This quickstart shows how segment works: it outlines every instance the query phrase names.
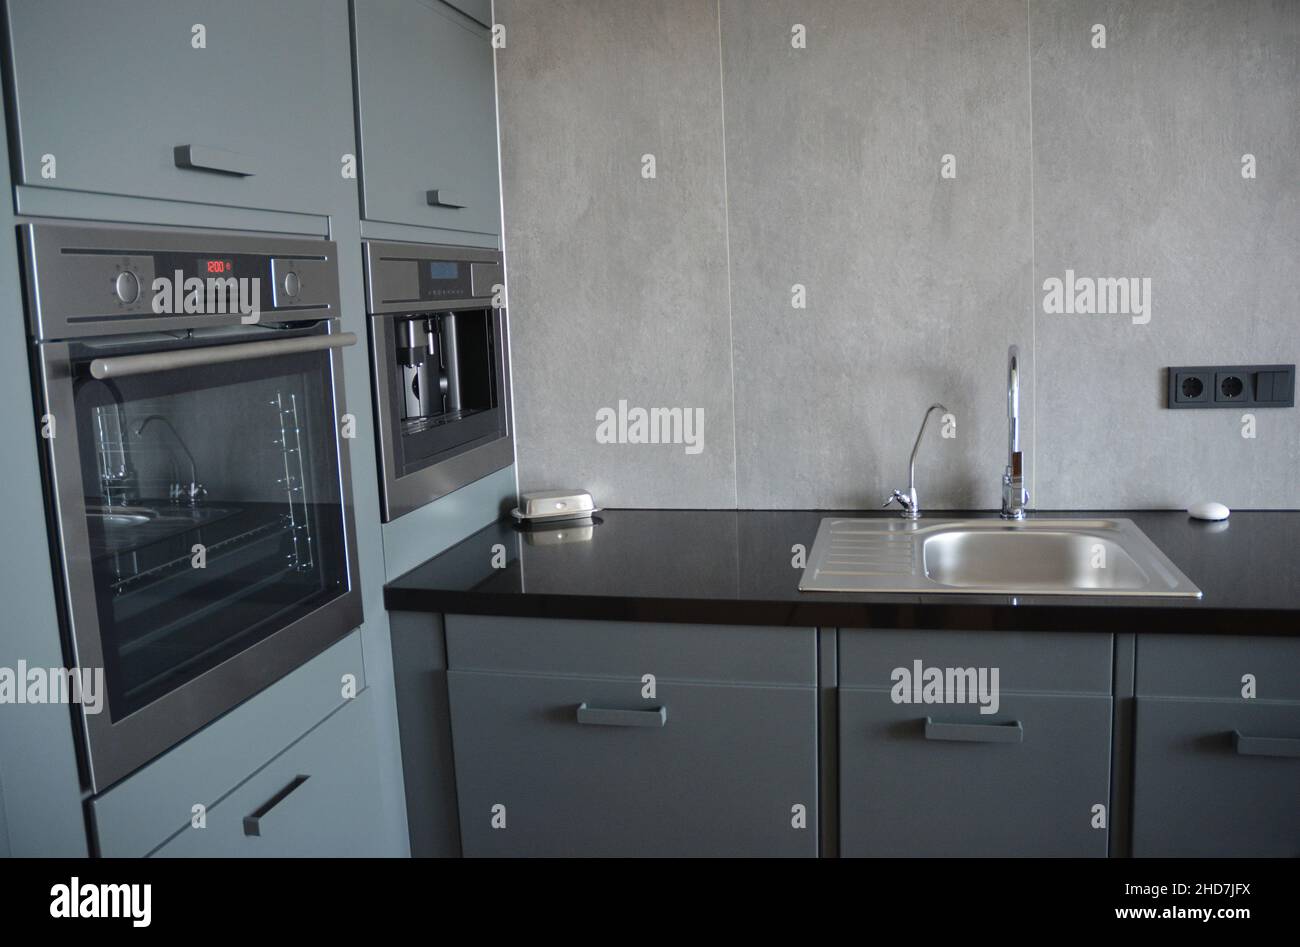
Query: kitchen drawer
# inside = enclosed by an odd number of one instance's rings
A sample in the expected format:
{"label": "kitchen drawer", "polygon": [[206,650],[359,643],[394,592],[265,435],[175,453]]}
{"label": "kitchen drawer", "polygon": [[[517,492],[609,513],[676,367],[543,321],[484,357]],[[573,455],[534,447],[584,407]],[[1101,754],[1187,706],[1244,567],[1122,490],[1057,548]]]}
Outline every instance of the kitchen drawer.
{"label": "kitchen drawer", "polygon": [[900,631],[839,630],[839,669],[841,686],[890,688],[894,668],[912,669],[918,659],[927,667],[998,667],[1000,686],[1006,690],[1111,694],[1113,673],[1112,636],[1097,633]]}
{"label": "kitchen drawer", "polygon": [[1136,693],[1140,696],[1215,698],[1239,700],[1243,697],[1243,676],[1254,675],[1257,699],[1300,701],[1300,638],[1175,635],[1140,635],[1137,639],[1137,668]]}
{"label": "kitchen drawer", "polygon": [[365,686],[361,632],[356,630],[270,687],[236,707],[88,803],[92,813],[99,854],[108,857],[142,857],[189,823],[194,804],[212,807],[255,772],[348,701],[342,694],[344,676],[351,675],[360,689]]}
{"label": "kitchen drawer", "polygon": [[1134,856],[1180,857],[1195,856],[1300,857],[1300,704],[1283,702],[1191,700],[1171,698],[1137,698],[1133,832]]}
{"label": "kitchen drawer", "polygon": [[813,685],[815,681],[816,647],[814,629],[560,620],[451,615],[446,618],[448,667],[458,670],[480,670],[560,675],[623,676],[639,680],[645,674],[682,680],[772,684]]}
{"label": "kitchen drawer", "polygon": [[[84,0],[7,3],[17,146],[15,185],[280,210],[327,213],[355,184],[341,175],[343,154],[354,152],[347,4],[316,0],[223,0],[100,0],[89,10]],[[176,149],[191,145],[190,162],[203,167],[179,167]],[[206,27],[206,49],[191,45],[195,25]],[[54,176],[48,176],[48,155],[53,157]]]}
{"label": "kitchen drawer", "polygon": [[[639,682],[451,671],[449,677],[457,791],[464,853],[470,856],[815,856],[817,852],[817,789],[815,688],[706,685],[660,680],[655,700],[641,700]],[[806,827],[795,827],[795,806],[805,806]],[[504,813],[504,828],[492,825]]]}
{"label": "kitchen drawer", "polygon": [[1111,698],[1091,695],[1051,696],[1002,693],[998,714],[982,715],[975,706],[894,704],[886,691],[839,690],[841,855],[846,856],[1107,856],[1108,828],[1092,828],[1094,805],[1109,806]]}
{"label": "kitchen drawer", "polygon": [[379,765],[372,738],[370,692],[366,691],[345,705],[209,809],[205,829],[186,828],[154,854],[158,857],[360,857],[393,854],[386,846],[387,834]]}
{"label": "kitchen drawer", "polygon": [[441,3],[416,0],[354,0],[354,37],[361,148],[362,216],[367,220],[495,235],[501,233],[494,60],[489,32]]}

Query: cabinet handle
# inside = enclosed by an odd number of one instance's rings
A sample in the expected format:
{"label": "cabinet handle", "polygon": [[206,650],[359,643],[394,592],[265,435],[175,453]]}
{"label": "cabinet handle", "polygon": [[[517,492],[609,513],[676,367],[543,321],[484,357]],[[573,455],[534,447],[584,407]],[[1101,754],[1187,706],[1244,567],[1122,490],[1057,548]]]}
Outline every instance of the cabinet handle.
{"label": "cabinet handle", "polygon": [[1255,736],[1246,735],[1234,729],[1232,736],[1234,747],[1238,755],[1294,758],[1300,758],[1300,738]]}
{"label": "cabinet handle", "polygon": [[576,716],[578,724],[625,727],[652,727],[661,728],[666,725],[667,706],[644,710],[633,710],[594,708],[584,702],[577,706]]}
{"label": "cabinet handle", "polygon": [[995,743],[1023,743],[1023,728],[1020,720],[1004,724],[956,723],[938,722],[928,716],[925,720],[924,736],[926,740],[944,741]]}
{"label": "cabinet handle", "polygon": [[178,168],[206,171],[243,177],[254,175],[251,159],[246,156],[232,152],[207,146],[186,144],[174,147],[174,161]]}
{"label": "cabinet handle", "polygon": [[439,189],[428,190],[426,194],[427,203],[432,206],[455,209],[464,209],[467,205],[463,198],[451,192]]}
{"label": "cabinet handle", "polygon": [[243,821],[243,831],[246,836],[261,836],[260,820],[288,796],[306,782],[309,777],[305,775],[298,775],[287,785],[278,792],[269,800],[250,815],[246,816]]}

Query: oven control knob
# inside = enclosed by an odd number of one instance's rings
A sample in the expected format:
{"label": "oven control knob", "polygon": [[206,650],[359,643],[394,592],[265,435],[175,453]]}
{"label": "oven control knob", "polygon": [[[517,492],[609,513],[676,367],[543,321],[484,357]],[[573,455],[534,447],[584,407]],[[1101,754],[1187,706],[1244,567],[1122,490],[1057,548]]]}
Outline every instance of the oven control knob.
{"label": "oven control knob", "polygon": [[127,304],[133,303],[138,299],[140,289],[138,279],[134,273],[124,270],[117,275],[114,285],[115,293],[121,302]]}
{"label": "oven control knob", "polygon": [[290,271],[284,276],[283,285],[285,295],[290,298],[296,298],[299,294],[301,290],[301,281],[299,276],[295,271]]}

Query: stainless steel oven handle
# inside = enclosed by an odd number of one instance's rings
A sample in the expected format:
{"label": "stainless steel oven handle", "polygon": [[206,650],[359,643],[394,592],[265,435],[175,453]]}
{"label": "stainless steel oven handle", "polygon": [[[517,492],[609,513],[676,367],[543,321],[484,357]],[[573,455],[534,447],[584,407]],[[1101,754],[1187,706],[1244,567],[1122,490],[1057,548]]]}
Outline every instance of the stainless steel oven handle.
{"label": "stainless steel oven handle", "polygon": [[214,346],[178,351],[169,351],[94,359],[90,366],[91,375],[97,379],[115,378],[164,371],[347,347],[356,344],[358,338],[355,333],[344,333]]}

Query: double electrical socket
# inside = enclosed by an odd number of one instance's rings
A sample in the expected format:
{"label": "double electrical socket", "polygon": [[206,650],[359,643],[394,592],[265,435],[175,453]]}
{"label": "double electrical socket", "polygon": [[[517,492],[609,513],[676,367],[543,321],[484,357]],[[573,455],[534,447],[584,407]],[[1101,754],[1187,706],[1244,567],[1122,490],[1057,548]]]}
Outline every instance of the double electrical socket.
{"label": "double electrical socket", "polygon": [[1167,408],[1180,408],[1294,407],[1295,365],[1282,365],[1172,367],[1168,369],[1168,391]]}

